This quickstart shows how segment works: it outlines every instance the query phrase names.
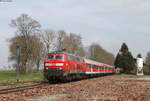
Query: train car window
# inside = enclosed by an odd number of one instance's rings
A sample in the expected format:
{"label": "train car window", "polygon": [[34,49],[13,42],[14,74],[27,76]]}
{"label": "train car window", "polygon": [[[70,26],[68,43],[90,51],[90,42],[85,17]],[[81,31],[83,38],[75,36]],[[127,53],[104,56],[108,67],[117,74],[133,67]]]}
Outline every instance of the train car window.
{"label": "train car window", "polygon": [[91,68],[92,67],[91,64],[87,64],[88,68]]}
{"label": "train car window", "polygon": [[85,62],[83,58],[81,58],[83,63],[84,62]]}
{"label": "train car window", "polygon": [[91,68],[94,68],[94,65],[91,65]]}
{"label": "train car window", "polygon": [[98,69],[100,69],[100,66],[98,66]]}
{"label": "train car window", "polygon": [[68,56],[67,59],[70,60],[74,60],[76,59],[72,56]]}
{"label": "train car window", "polygon": [[85,61],[81,58],[77,57],[76,60],[79,62],[83,62]]}
{"label": "train car window", "polygon": [[90,68],[93,68],[93,65],[90,65]]}
{"label": "train car window", "polygon": [[99,66],[96,66],[96,69],[99,69]]}
{"label": "train car window", "polygon": [[97,69],[97,66],[95,65],[92,66],[94,67],[92,68]]}
{"label": "train car window", "polygon": [[48,59],[54,59],[54,55],[48,55]]}
{"label": "train car window", "polygon": [[56,54],[55,59],[63,59],[63,56],[61,55],[57,55]]}
{"label": "train car window", "polygon": [[76,60],[79,62],[81,62],[80,58],[77,57]]}
{"label": "train car window", "polygon": [[95,67],[95,65],[92,65],[93,70]]}

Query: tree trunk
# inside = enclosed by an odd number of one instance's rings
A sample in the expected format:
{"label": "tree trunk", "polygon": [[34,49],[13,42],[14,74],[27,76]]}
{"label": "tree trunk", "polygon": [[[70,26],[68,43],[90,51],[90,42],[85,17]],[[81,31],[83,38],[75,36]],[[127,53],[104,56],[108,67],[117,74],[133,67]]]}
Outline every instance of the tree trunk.
{"label": "tree trunk", "polygon": [[37,71],[39,71],[40,64],[40,60],[38,59],[36,66],[37,64]]}

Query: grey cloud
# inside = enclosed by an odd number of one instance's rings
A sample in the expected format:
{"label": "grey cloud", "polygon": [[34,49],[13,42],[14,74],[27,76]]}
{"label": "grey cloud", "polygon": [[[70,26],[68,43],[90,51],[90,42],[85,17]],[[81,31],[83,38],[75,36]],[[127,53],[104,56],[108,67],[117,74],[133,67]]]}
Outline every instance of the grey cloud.
{"label": "grey cloud", "polygon": [[[28,0],[24,1],[14,0],[14,2],[9,4],[4,5],[0,4],[0,20],[4,20],[0,25],[3,30],[0,31],[0,39],[6,39],[8,36],[11,37],[15,34],[12,33],[12,28],[9,27],[10,20],[16,18],[22,13],[26,13],[30,16],[37,20],[42,24],[43,28],[50,28],[56,30],[63,29],[69,32],[77,33],[82,35],[84,44],[88,45],[94,41],[98,42],[105,48],[116,55],[119,49],[122,42],[126,42],[131,50],[135,56],[139,52],[144,54],[148,51],[150,51],[150,48],[145,45],[149,40],[150,34],[150,19],[149,21],[150,16],[149,12],[150,12],[150,0],[37,0],[39,1],[33,0]],[[3,52],[9,48],[3,47]],[[8,32],[8,35],[3,34]]]}

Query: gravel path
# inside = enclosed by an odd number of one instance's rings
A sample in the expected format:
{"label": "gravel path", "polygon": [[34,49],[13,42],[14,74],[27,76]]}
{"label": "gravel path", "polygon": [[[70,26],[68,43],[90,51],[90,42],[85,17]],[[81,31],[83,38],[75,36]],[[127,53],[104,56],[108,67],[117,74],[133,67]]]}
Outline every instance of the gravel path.
{"label": "gravel path", "polygon": [[19,92],[2,95],[0,95],[0,101],[150,101],[150,80],[148,79],[141,79],[141,77],[139,77],[128,75],[113,75],[111,76],[107,76],[96,78],[85,80],[75,82],[60,84],[47,85],[44,87],[27,90],[21,91]]}

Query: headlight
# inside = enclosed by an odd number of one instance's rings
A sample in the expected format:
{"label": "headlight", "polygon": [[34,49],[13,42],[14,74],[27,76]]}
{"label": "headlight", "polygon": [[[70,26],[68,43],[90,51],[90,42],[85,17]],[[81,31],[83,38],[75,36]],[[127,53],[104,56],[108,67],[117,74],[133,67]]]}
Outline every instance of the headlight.
{"label": "headlight", "polygon": [[61,63],[56,63],[56,66],[63,66],[65,64]]}
{"label": "headlight", "polygon": [[45,66],[52,66],[52,64],[50,63],[45,63]]}
{"label": "headlight", "polygon": [[45,66],[63,66],[65,64],[61,63],[45,63]]}

